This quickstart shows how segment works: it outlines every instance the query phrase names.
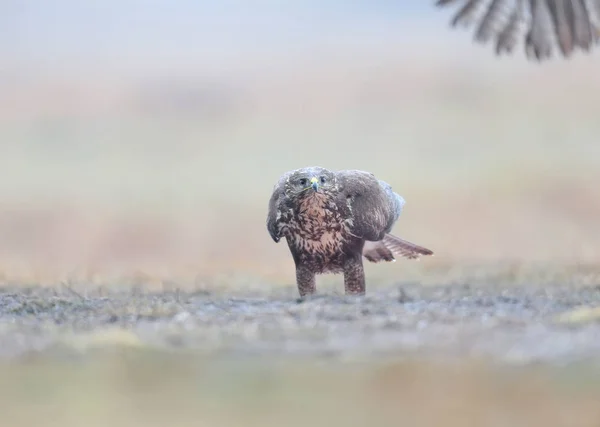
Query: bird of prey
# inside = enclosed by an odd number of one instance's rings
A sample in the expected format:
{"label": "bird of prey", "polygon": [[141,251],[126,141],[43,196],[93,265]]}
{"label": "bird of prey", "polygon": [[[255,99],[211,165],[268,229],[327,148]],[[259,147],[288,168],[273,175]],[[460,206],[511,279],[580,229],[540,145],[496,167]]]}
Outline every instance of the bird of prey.
{"label": "bird of prey", "polygon": [[468,27],[472,25],[476,27],[474,37],[477,42],[487,43],[491,38],[495,43],[495,50],[498,55],[504,53],[511,54],[515,46],[523,38],[527,58],[540,61],[550,58],[557,44],[563,57],[568,59],[576,50],[591,51],[600,39],[600,0],[436,0],[436,6],[460,5],[451,22],[453,27],[460,25]]}
{"label": "bird of prey", "polygon": [[295,264],[297,288],[301,297],[316,293],[316,275],[326,273],[344,273],[345,294],[365,295],[365,279],[362,256],[372,262],[395,261],[394,254],[414,260],[422,255],[433,255],[432,251],[389,234],[398,218],[405,202],[403,198],[394,192],[389,184],[376,178],[373,174],[358,170],[331,171],[320,167],[308,167],[286,172],[279,179],[270,198],[266,226],[275,243],[285,236]]}

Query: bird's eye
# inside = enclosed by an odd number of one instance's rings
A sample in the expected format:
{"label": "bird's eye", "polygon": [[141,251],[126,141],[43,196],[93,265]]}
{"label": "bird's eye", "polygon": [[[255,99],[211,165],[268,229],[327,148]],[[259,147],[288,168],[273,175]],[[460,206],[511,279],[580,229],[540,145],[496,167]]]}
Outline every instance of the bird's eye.
{"label": "bird's eye", "polygon": [[320,180],[321,184],[324,184],[325,182],[325,177],[321,177]]}
{"label": "bird's eye", "polygon": [[299,180],[300,185],[304,185],[302,186],[306,185],[307,181],[305,178],[303,178]]}

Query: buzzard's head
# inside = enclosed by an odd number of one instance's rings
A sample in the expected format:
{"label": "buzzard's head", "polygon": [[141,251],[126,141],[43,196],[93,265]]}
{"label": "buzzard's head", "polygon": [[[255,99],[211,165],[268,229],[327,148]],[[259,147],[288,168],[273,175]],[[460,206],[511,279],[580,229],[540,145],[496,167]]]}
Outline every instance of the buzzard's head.
{"label": "buzzard's head", "polygon": [[321,193],[326,194],[335,188],[336,183],[334,172],[320,167],[308,167],[293,171],[288,177],[285,188],[285,192],[288,197],[295,198]]}

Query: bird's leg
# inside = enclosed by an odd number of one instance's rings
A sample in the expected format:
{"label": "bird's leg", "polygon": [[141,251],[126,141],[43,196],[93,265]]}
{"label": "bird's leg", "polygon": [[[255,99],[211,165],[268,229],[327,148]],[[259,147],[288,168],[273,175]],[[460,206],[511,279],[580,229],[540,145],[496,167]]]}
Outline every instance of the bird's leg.
{"label": "bird's leg", "polygon": [[344,277],[345,291],[346,295],[364,295],[366,290],[365,277],[361,255],[359,252],[358,256],[348,258],[344,265]]}
{"label": "bird's leg", "polygon": [[297,286],[299,291],[300,297],[313,294],[316,292],[316,284],[315,273],[313,272],[307,267],[303,265],[297,265],[296,268],[296,276]]}

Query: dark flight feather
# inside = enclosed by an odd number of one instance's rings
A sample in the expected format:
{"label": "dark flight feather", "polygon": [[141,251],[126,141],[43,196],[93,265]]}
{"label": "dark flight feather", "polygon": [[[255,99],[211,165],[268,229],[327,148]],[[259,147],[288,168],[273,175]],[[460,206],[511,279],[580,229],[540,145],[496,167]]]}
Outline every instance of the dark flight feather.
{"label": "dark flight feather", "polygon": [[464,25],[466,26],[473,22],[477,13],[479,7],[483,4],[483,0],[466,0],[462,8],[461,7],[452,20],[452,26]]}
{"label": "dark flight feather", "polygon": [[497,37],[496,46],[496,54],[507,53],[512,53],[518,41],[519,32],[523,22],[523,7],[521,1],[521,6],[513,10],[508,18],[508,21],[499,33]]}
{"label": "dark flight feather", "polygon": [[484,15],[477,29],[475,37],[477,41],[486,42],[497,32],[502,20],[503,14],[505,13],[509,0],[493,0]]}
{"label": "dark flight feather", "polygon": [[522,39],[527,57],[540,61],[551,57],[556,47],[563,57],[567,58],[577,51],[590,52],[600,39],[600,0],[486,0],[437,0],[436,6],[443,7],[451,5],[461,5],[450,21],[453,27],[459,24],[476,26],[474,38],[477,42],[486,43],[492,39],[495,43],[496,54],[511,53],[520,38]]}

